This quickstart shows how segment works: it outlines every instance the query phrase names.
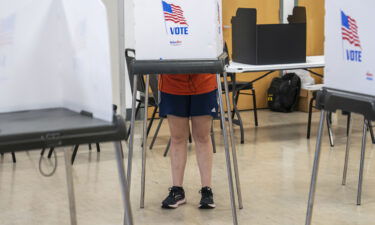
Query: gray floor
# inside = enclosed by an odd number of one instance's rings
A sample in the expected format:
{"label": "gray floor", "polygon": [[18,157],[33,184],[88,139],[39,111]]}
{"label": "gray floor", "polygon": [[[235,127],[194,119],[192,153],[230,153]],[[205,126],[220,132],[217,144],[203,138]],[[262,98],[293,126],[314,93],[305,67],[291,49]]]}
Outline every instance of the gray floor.
{"label": "gray floor", "polygon": [[[244,209],[239,212],[239,224],[268,225],[300,225],[304,224],[309,184],[313,159],[318,118],[319,114],[314,113],[312,139],[305,140],[307,115],[303,113],[283,114],[260,110],[260,127],[254,128],[252,112],[243,112],[246,132],[245,145],[240,145],[238,127],[236,131],[244,205]],[[217,209],[210,211],[201,211],[197,209],[199,198],[199,172],[196,164],[193,147],[190,151],[185,180],[185,186],[188,203],[173,212],[160,209],[160,202],[166,195],[170,182],[169,159],[161,156],[169,137],[165,122],[154,149],[148,153],[146,200],[146,209],[139,209],[140,183],[140,160],[139,129],[136,136],[136,147],[131,195],[135,224],[160,224],[164,225],[193,224],[211,225],[232,224],[224,155],[218,121],[215,126],[218,151],[214,160],[214,191]],[[375,172],[374,159],[374,148],[369,139],[366,160],[362,206],[356,206],[356,192],[358,176],[362,119],[356,115],[355,120],[347,187],[340,186],[344,159],[346,118],[339,115],[334,124],[336,146],[331,150],[327,135],[324,136],[323,148],[315,209],[312,224],[347,225],[364,225],[375,224],[375,179],[370,175]],[[38,171],[39,152],[17,153],[18,164],[12,164],[10,154],[0,159],[0,225],[69,225],[69,217],[63,154],[58,152],[59,166],[56,174],[50,178],[42,177]],[[105,144],[100,155],[84,146],[79,151],[74,169],[74,177],[79,225],[105,224],[118,225],[122,223],[122,208],[115,160],[112,145]],[[50,169],[48,162],[44,162],[45,169]]]}

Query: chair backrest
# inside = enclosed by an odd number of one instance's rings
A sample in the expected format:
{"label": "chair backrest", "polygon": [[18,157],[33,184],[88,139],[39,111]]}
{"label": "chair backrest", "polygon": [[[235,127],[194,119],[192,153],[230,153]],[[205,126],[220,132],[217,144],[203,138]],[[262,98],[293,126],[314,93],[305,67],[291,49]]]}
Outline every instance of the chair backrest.
{"label": "chair backrest", "polygon": [[[125,52],[126,64],[127,64],[129,80],[131,85],[131,89],[133,93],[133,89],[134,75],[132,69],[130,65],[133,60],[135,60],[135,50],[133,49],[126,49]],[[159,95],[158,90],[158,75],[156,74],[151,74],[149,75],[148,75],[150,79],[150,86],[152,93],[153,96],[155,100],[155,104],[159,105],[158,104],[158,99]],[[143,76],[138,76],[137,92],[138,91],[142,93],[145,93],[145,81]]]}
{"label": "chair backrest", "polygon": [[150,79],[150,86],[155,102],[158,106],[159,102],[159,99],[158,101],[159,97],[158,84],[158,76],[160,75],[155,74],[151,74],[149,75]]}

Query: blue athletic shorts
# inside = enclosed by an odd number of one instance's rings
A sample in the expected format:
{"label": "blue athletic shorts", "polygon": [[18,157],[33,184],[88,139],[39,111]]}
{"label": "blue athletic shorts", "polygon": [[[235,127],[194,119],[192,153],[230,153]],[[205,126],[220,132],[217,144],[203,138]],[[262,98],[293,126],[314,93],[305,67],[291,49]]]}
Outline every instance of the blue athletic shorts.
{"label": "blue athletic shorts", "polygon": [[167,117],[167,115],[172,115],[180,117],[192,117],[197,116],[210,115],[216,119],[218,112],[217,90],[213,91],[208,93],[197,95],[176,95],[160,92],[159,107],[159,115],[162,117]]}

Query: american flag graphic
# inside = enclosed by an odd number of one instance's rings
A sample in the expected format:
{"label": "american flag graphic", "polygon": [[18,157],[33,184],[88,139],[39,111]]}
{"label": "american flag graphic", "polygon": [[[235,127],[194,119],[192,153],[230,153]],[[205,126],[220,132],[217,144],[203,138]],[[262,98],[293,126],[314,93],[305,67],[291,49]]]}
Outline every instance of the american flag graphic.
{"label": "american flag graphic", "polygon": [[341,11],[342,25],[342,39],[348,41],[350,44],[355,46],[361,48],[360,40],[358,34],[358,27],[355,19],[351,18],[351,17],[346,15],[343,11]]}
{"label": "american flag graphic", "polygon": [[3,46],[14,43],[13,42],[13,36],[15,24],[15,16],[10,16],[0,20],[0,46]]}
{"label": "american flag graphic", "polygon": [[165,20],[166,21],[171,21],[177,24],[183,25],[187,25],[188,27],[188,24],[184,16],[184,13],[180,6],[179,6],[172,4],[168,4],[167,2],[163,1],[162,0],[163,9]]}

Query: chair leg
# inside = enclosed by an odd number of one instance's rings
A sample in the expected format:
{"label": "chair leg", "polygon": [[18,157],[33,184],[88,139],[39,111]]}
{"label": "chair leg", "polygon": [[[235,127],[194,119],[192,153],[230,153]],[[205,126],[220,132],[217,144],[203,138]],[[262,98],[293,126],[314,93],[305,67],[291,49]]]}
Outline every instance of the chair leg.
{"label": "chair leg", "polygon": [[40,156],[43,156],[45,152],[45,150],[47,149],[43,148],[40,154],[42,155]]}
{"label": "chair leg", "polygon": [[255,125],[257,128],[258,124],[258,119],[257,108],[256,97],[256,93],[254,88],[252,89],[253,95],[252,94],[253,98],[253,105]]}
{"label": "chair leg", "polygon": [[150,151],[153,147],[159,132],[164,119],[165,118],[160,118],[158,125],[152,140],[150,144]]}
{"label": "chair leg", "polygon": [[313,103],[315,99],[313,97],[310,101],[309,106],[308,119],[307,134],[307,139],[310,139],[311,131],[312,114],[313,107]]}
{"label": "chair leg", "polygon": [[216,145],[214,133],[213,125],[213,121],[212,120],[211,131],[211,138],[213,150],[213,153],[216,153]]}
{"label": "chair leg", "polygon": [[54,147],[53,147],[51,148],[50,149],[48,155],[49,160],[52,156],[53,150],[54,152]]}
{"label": "chair leg", "polygon": [[71,163],[73,166],[76,156],[76,155],[78,151],[79,145],[75,145],[74,148],[71,159]]}
{"label": "chair leg", "polygon": [[331,148],[332,147],[334,147],[334,141],[332,127],[332,113],[329,113],[328,117],[327,118],[327,123],[329,138]]}
{"label": "chair leg", "polygon": [[15,152],[10,153],[12,154],[12,157],[13,163],[16,163],[16,159]]}
{"label": "chair leg", "polygon": [[89,146],[89,150],[92,150],[92,148],[91,144],[87,145]]}
{"label": "chair leg", "polygon": [[163,155],[165,158],[168,154],[170,147],[171,143],[171,139],[169,139],[169,140],[164,153]]}
{"label": "chair leg", "polygon": [[[241,140],[241,144],[244,144],[244,129],[241,115],[240,114],[237,107],[237,103],[235,104],[233,104],[233,110],[235,113],[237,117],[239,123],[240,129]],[[238,102],[238,99],[236,100],[233,95],[232,97],[232,101],[234,102]],[[221,130],[223,126],[222,122],[221,121]],[[237,96],[235,97],[238,97],[240,93],[238,92]],[[225,112],[223,112],[224,114],[225,116]]]}
{"label": "chair leg", "polygon": [[369,128],[372,141],[373,144],[375,144],[375,137],[373,127],[371,121],[369,121]]}
{"label": "chair leg", "polygon": [[158,109],[157,105],[156,107],[154,107],[153,113],[147,129],[147,138],[149,134],[153,124],[156,114],[156,113]]}
{"label": "chair leg", "polygon": [[101,151],[100,147],[100,143],[96,143],[97,152],[100,153]]}
{"label": "chair leg", "polygon": [[[234,97],[233,99],[236,106],[238,105],[239,97],[240,93],[241,95],[240,90],[237,91],[233,92]],[[234,119],[235,115],[236,115],[234,106],[233,108],[232,115],[232,119]]]}

